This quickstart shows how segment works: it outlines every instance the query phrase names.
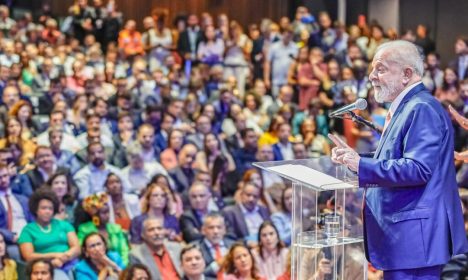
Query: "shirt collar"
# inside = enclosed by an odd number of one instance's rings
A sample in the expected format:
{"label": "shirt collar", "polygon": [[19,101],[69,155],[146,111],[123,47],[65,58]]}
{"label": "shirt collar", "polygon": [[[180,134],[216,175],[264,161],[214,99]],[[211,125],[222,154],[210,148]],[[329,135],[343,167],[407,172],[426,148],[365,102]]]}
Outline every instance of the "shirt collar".
{"label": "shirt collar", "polygon": [[395,99],[391,104],[389,111],[391,116],[393,117],[395,113],[405,96],[414,88],[423,82],[419,81],[405,88]]}
{"label": "shirt collar", "polygon": [[243,214],[251,214],[255,213],[259,211],[259,208],[257,204],[255,207],[252,211],[250,211],[244,207],[242,203],[239,203],[239,205]]}
{"label": "shirt collar", "polygon": [[4,197],[5,196],[8,194],[10,196],[12,196],[12,193],[11,188],[8,188],[8,189],[4,191],[0,191],[0,196]]}
{"label": "shirt collar", "polygon": [[[214,245],[216,244],[214,244],[206,238],[204,238],[204,241],[207,246],[212,249],[214,249]],[[217,244],[221,247],[226,247],[224,242],[223,240],[219,240],[221,241]]]}

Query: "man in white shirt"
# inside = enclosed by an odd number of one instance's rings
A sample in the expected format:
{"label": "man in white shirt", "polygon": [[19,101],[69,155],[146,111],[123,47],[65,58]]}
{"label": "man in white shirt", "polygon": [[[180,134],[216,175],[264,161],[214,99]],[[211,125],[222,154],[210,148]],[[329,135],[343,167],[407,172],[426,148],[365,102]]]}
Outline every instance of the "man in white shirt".
{"label": "man in white shirt", "polygon": [[77,172],[73,178],[79,190],[79,198],[82,199],[93,193],[104,191],[104,184],[109,173],[115,173],[121,179],[124,192],[129,192],[130,188],[130,184],[118,168],[105,162],[104,146],[99,142],[94,142],[89,144],[87,149],[88,155],[88,164],[86,165]]}

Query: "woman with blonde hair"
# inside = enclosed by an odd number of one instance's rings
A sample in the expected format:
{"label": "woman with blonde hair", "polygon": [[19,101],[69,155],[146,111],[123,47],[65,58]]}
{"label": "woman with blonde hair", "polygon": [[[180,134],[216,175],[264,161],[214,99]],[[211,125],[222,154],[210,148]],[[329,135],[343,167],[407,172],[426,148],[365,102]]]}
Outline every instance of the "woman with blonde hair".
{"label": "woman with blonde hair", "polygon": [[130,242],[133,244],[139,244],[142,242],[141,233],[143,229],[143,222],[148,218],[158,218],[164,220],[164,227],[168,232],[168,239],[174,241],[181,241],[182,239],[178,221],[176,217],[169,212],[171,212],[172,204],[171,193],[168,187],[158,184],[152,184],[148,185],[141,199],[142,214],[133,219],[130,226]]}

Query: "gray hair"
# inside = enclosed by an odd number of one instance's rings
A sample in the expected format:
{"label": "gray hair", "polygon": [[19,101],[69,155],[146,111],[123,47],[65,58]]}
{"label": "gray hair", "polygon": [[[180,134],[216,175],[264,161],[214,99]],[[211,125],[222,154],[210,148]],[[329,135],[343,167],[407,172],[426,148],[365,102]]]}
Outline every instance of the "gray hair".
{"label": "gray hair", "polygon": [[414,73],[420,77],[422,77],[424,73],[424,66],[423,57],[421,53],[416,45],[410,42],[403,40],[397,40],[393,41],[387,42],[381,45],[377,49],[376,54],[380,52],[386,51],[387,55],[386,59],[393,62],[398,64],[402,67],[409,67],[413,69]]}
{"label": "gray hair", "polygon": [[132,157],[141,156],[143,153],[143,149],[141,145],[138,141],[133,141],[128,145],[126,149],[127,159],[131,159]]}

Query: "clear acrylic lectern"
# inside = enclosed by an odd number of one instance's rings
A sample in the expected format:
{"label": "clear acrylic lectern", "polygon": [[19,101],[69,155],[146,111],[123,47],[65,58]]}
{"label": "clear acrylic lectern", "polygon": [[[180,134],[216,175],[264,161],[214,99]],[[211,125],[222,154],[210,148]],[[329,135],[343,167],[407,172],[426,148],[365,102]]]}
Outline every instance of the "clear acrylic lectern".
{"label": "clear acrylic lectern", "polygon": [[291,182],[293,189],[293,195],[291,241],[292,252],[291,271],[293,280],[334,280],[338,279],[349,280],[367,280],[367,263],[364,252],[362,220],[361,216],[362,192],[357,186],[358,182],[357,175],[345,167],[332,163],[329,157],[320,157],[311,159],[254,163],[258,168],[274,173]]}

